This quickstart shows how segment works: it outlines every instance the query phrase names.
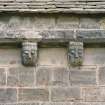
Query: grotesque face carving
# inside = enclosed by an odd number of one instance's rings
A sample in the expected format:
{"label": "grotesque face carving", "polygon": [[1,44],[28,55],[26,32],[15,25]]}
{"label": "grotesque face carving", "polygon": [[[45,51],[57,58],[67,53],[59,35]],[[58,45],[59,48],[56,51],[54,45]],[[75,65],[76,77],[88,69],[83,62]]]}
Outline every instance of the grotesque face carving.
{"label": "grotesque face carving", "polygon": [[21,45],[23,45],[22,52],[22,63],[26,66],[35,66],[37,59],[37,43],[29,42],[25,42]]}
{"label": "grotesque face carving", "polygon": [[82,64],[83,58],[83,43],[81,42],[70,42],[69,45],[69,51],[68,55],[71,65],[76,66],[78,66]]}

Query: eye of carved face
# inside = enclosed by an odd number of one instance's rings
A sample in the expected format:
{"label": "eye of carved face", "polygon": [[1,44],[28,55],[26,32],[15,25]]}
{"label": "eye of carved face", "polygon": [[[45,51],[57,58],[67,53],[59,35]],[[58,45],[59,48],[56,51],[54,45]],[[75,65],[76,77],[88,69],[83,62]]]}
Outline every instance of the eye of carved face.
{"label": "eye of carved face", "polygon": [[27,50],[22,51],[25,53],[23,54],[28,54],[30,52]]}
{"label": "eye of carved face", "polygon": [[34,55],[35,54],[35,50],[31,50],[31,54]]}
{"label": "eye of carved face", "polygon": [[78,57],[79,57],[79,54],[81,54],[81,51],[78,51],[80,50],[75,48],[70,50],[71,56]]}
{"label": "eye of carved face", "polygon": [[75,50],[74,52],[75,49],[72,49],[71,52],[72,56],[73,55],[75,54]]}

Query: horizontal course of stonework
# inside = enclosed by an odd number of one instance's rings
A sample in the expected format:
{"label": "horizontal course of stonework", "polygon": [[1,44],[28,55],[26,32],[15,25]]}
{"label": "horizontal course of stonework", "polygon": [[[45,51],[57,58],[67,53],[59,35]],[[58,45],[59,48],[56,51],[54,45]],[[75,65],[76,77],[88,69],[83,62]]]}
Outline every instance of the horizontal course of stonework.
{"label": "horizontal course of stonework", "polygon": [[67,58],[67,48],[39,48],[39,52],[38,63],[36,67],[27,67],[22,65],[21,63],[20,52],[20,48],[13,48],[9,47],[0,48],[0,105],[105,105],[105,47],[103,48],[84,48],[84,58],[83,65],[80,67],[76,67],[74,68],[68,65]]}
{"label": "horizontal course of stonework", "polygon": [[[85,43],[104,43],[105,41],[105,30],[97,29],[90,30],[92,29],[84,30],[80,30],[82,29],[76,30],[70,30],[72,29],[68,30],[70,29],[66,30],[46,30],[40,31],[26,30],[22,31],[20,30],[16,30],[9,28],[11,29],[4,31],[6,30],[0,30],[0,43],[7,42],[5,43],[13,42],[17,42],[15,43],[26,41],[24,40],[33,41],[49,42],[67,42],[75,40],[82,41]],[[22,34],[25,33],[27,34]]]}
{"label": "horizontal course of stonework", "polygon": [[104,16],[101,15],[100,17],[98,16],[90,16],[90,17],[87,15],[83,16],[79,15],[78,16],[74,15],[63,15],[65,14],[55,16],[54,14],[52,15],[43,15],[39,16],[38,14],[29,16],[30,15],[18,16],[11,15],[6,14],[4,15],[0,14],[0,43],[7,42],[13,42],[20,43],[24,41],[24,40],[42,42],[67,42],[75,40],[83,41],[85,43],[94,43],[92,42],[99,43],[97,42],[101,43],[105,42],[105,20]]}
{"label": "horizontal course of stonework", "polygon": [[28,12],[39,13],[37,12],[44,13],[60,13],[58,12],[67,13],[105,13],[105,1],[103,0],[0,0],[0,11],[2,12],[6,11],[21,12]]}

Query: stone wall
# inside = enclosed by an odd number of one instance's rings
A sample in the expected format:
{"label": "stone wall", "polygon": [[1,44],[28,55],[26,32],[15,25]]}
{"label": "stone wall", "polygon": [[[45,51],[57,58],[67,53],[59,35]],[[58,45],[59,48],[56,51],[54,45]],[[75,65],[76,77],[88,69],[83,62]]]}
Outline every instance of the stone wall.
{"label": "stone wall", "polygon": [[[67,55],[68,47],[64,45],[67,44],[63,42],[61,45],[51,45],[47,43],[39,43],[38,50],[38,59],[36,67],[27,67],[22,65],[21,62],[21,56],[20,52],[21,50],[21,46],[16,45],[14,48],[14,44],[7,45],[1,44],[0,45],[0,100],[0,105],[104,105],[105,103],[105,47],[103,43],[103,45],[97,44],[84,45],[84,57],[82,66],[72,67],[69,63],[67,57]],[[42,30],[67,29],[75,31],[80,29],[83,30],[104,30],[105,28],[105,16],[89,15],[53,15],[31,15],[33,16],[28,15],[24,16],[24,15],[20,16],[16,15],[1,14],[0,19],[0,30],[2,30],[6,27],[9,26],[10,29],[15,29],[36,30],[34,31]]]}

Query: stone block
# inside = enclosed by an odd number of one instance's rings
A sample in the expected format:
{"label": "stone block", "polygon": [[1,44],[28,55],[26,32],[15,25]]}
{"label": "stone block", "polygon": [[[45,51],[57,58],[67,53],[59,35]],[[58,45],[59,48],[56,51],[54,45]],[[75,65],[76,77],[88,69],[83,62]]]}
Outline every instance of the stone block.
{"label": "stone block", "polygon": [[39,85],[50,85],[51,81],[52,74],[50,69],[52,68],[44,67],[38,67],[37,70],[38,68],[36,75],[36,84]]}
{"label": "stone block", "polygon": [[63,42],[69,40],[73,40],[75,36],[74,35],[74,30],[43,30],[42,32],[41,30],[39,34],[43,37],[43,42],[44,40],[50,42],[54,40],[56,40],[60,42]]}
{"label": "stone block", "polygon": [[100,67],[98,73],[99,71],[98,75],[99,74],[98,76],[99,80],[99,84],[101,85],[105,85],[105,67]]}
{"label": "stone block", "polygon": [[[25,18],[24,17],[18,17],[18,16],[12,17],[12,19],[10,21],[13,21],[14,23],[16,23],[17,26],[16,27],[20,29],[32,30],[35,29],[34,22],[35,20],[34,17],[29,17],[28,15],[27,16],[25,16]],[[15,20],[16,19],[16,22],[12,20]],[[18,23],[19,25],[17,25]],[[17,23],[16,22],[17,22]],[[18,26],[18,27],[17,26]]]}
{"label": "stone block", "polygon": [[84,60],[83,65],[100,65],[105,64],[105,48],[101,48],[97,47],[98,48],[85,48],[84,53]]}
{"label": "stone block", "polygon": [[33,24],[36,30],[50,29],[53,29],[55,25],[55,19],[54,18],[50,16],[46,16],[42,15],[43,16],[36,16],[34,22],[33,20]]}
{"label": "stone block", "polygon": [[74,16],[68,15],[70,16],[64,15],[60,15],[60,17],[59,15],[57,19],[56,22],[57,20],[56,27],[59,29],[70,29],[71,28],[72,29],[80,27],[79,26],[79,18]]}
{"label": "stone block", "polygon": [[[6,29],[7,28],[18,29],[16,28],[20,29],[22,26],[22,22],[23,24],[22,18],[21,18],[18,16],[11,16],[13,17],[9,18],[7,22],[8,22],[7,25]],[[25,25],[24,24],[24,26],[25,26]]]}
{"label": "stone block", "polygon": [[83,88],[82,91],[83,91],[82,94],[83,92],[83,97],[84,101],[89,102],[104,102],[105,100],[105,87],[86,87],[88,88]]}
{"label": "stone block", "polygon": [[12,103],[17,102],[17,90],[15,89],[7,88],[3,88],[5,89],[0,89],[0,103]]}
{"label": "stone block", "polygon": [[96,71],[87,71],[77,70],[73,70],[75,71],[70,71],[70,81],[72,85],[78,85],[76,86],[81,85],[96,85]]}
{"label": "stone block", "polygon": [[95,18],[90,18],[86,17],[82,18],[81,16],[80,21],[80,27],[79,25],[80,28],[91,29],[99,29],[100,28],[100,24],[99,24],[97,19]]}
{"label": "stone block", "polygon": [[71,105],[91,105],[91,103],[89,102],[75,102]]}
{"label": "stone block", "polygon": [[77,30],[76,35],[78,40],[79,39],[80,39],[86,43],[86,42],[89,43],[98,43],[102,42],[100,43],[104,42],[105,37],[104,33],[105,35],[105,30],[96,29],[98,30],[94,29],[90,30],[92,29],[88,30],[84,29],[86,30]]}
{"label": "stone block", "polygon": [[35,79],[34,74],[34,68],[28,67],[13,67],[9,68],[9,69],[7,73],[7,85],[10,86],[25,87],[23,86],[29,87],[34,86],[34,77]]}
{"label": "stone block", "polygon": [[96,65],[82,65],[84,66],[71,67],[70,66],[70,71],[96,71],[97,67]]}
{"label": "stone block", "polygon": [[18,105],[39,105],[39,103],[17,103],[19,104],[15,104]]}
{"label": "stone block", "polygon": [[[12,49],[13,48],[3,48],[1,49],[0,50],[0,64],[5,65],[12,64],[10,65],[17,64],[21,64],[20,50],[21,49],[16,48]],[[5,57],[4,58],[4,56],[5,56]]]}
{"label": "stone block", "polygon": [[53,88],[51,91],[51,99],[53,102],[57,102],[64,101],[64,102],[67,101],[65,102],[70,101],[76,101],[81,99],[80,94],[80,88],[76,87],[73,87],[69,88]]}
{"label": "stone block", "polygon": [[105,102],[91,102],[91,105],[105,105]]}
{"label": "stone block", "polygon": [[67,58],[67,50],[64,48],[40,48],[39,51],[38,65],[55,66],[53,67],[67,67],[68,63]]}
{"label": "stone block", "polygon": [[46,89],[42,89],[36,88],[34,89],[30,88],[32,89],[27,88],[29,89],[19,89],[19,95],[18,93],[19,101],[19,102],[23,102],[26,101],[24,102],[37,101],[48,101],[49,99],[49,91]]}
{"label": "stone block", "polygon": [[103,18],[100,18],[99,25],[100,23],[100,28],[103,29],[105,29],[105,17],[101,17]]}
{"label": "stone block", "polygon": [[10,103],[6,104],[0,104],[1,105],[40,105],[37,103],[19,103],[15,104],[17,103],[11,104],[13,103]]}
{"label": "stone block", "polygon": [[4,68],[0,68],[0,86],[2,86],[6,85],[6,72]]}
{"label": "stone block", "polygon": [[65,102],[67,103],[63,102],[58,103],[60,102],[49,102],[47,103],[43,103],[40,105],[72,105],[72,102]]}
{"label": "stone block", "polygon": [[68,87],[69,85],[69,70],[66,68],[54,68],[56,69],[52,71],[52,83],[51,84],[55,86],[55,85],[58,86],[64,86]]}
{"label": "stone block", "polygon": [[37,84],[37,85],[41,86],[42,85],[57,86],[68,86],[69,84],[69,70],[68,72],[67,68],[63,68],[62,66],[62,68],[58,67],[45,67],[41,66],[43,67],[39,67],[37,71],[36,77],[37,79],[36,78]]}

